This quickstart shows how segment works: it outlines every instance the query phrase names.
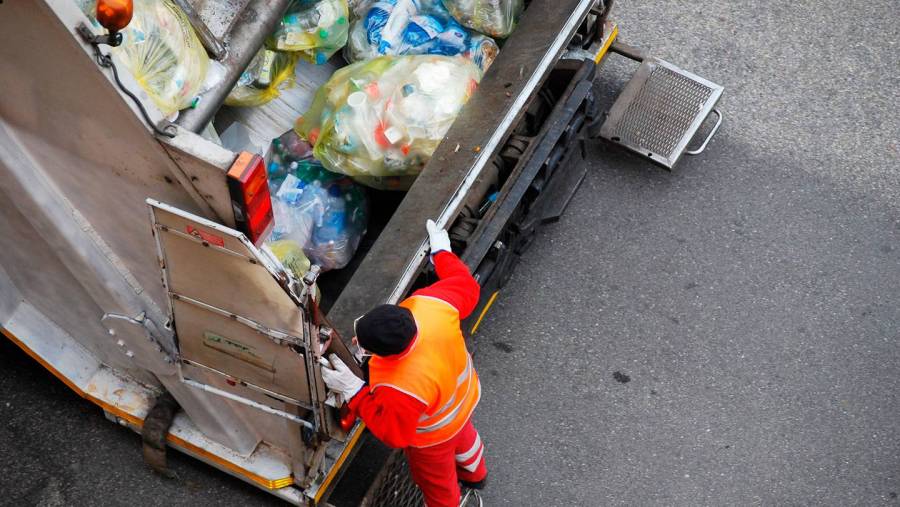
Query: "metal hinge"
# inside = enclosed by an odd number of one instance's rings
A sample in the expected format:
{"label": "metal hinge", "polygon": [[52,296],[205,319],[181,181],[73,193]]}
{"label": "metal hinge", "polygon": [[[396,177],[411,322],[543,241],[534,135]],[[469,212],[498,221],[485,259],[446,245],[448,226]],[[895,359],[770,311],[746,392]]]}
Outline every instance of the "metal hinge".
{"label": "metal hinge", "polygon": [[[158,326],[142,312],[134,317],[129,317],[124,315],[112,313],[105,313],[101,319],[101,321],[108,330],[111,336],[115,336],[116,332],[114,328],[109,325],[114,322],[126,323],[139,328],[151,344],[151,348],[155,349],[165,363],[174,365],[177,351],[172,350],[173,345],[166,343],[162,338],[168,334],[162,332]],[[131,350],[127,350],[126,355],[133,357],[135,353]],[[126,345],[121,339],[120,341],[122,346]]]}

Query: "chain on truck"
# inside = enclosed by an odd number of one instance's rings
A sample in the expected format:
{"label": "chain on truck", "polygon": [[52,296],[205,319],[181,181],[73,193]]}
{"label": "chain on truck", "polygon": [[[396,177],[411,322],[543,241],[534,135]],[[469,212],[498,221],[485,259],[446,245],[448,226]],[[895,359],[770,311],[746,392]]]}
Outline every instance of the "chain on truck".
{"label": "chain on truck", "polygon": [[[373,193],[368,233],[348,268],[323,274],[314,266],[302,277],[288,271],[262,242],[271,220],[248,196],[250,186],[265,184],[266,170],[261,157],[228,149],[198,134],[207,124],[221,119],[225,97],[288,7],[288,0],[201,2],[177,0],[210,56],[224,68],[224,79],[169,122],[110,52],[118,34],[93,27],[73,0],[0,3],[0,233],[6,240],[0,252],[0,331],[81,397],[99,406],[109,419],[142,434],[144,457],[155,469],[166,471],[166,447],[177,449],[297,506],[324,504],[362,445],[365,425],[341,426],[339,412],[329,402],[317,359],[334,352],[361,375],[363,371],[347,348],[354,319],[379,303],[395,303],[430,280],[423,223],[431,217],[450,231],[454,248],[482,284],[482,302],[463,328],[473,334],[539,228],[561,216],[586,173],[585,142],[615,143],[669,170],[685,155],[701,153],[723,120],[716,108],[723,88],[624,43],[610,13],[612,0],[531,0],[492,65],[408,191]],[[395,453],[384,463],[365,463],[368,468],[383,467],[363,499],[366,505],[415,505],[419,497],[403,474],[403,461]],[[607,107],[594,95],[600,66],[613,53],[634,61],[635,74]]]}

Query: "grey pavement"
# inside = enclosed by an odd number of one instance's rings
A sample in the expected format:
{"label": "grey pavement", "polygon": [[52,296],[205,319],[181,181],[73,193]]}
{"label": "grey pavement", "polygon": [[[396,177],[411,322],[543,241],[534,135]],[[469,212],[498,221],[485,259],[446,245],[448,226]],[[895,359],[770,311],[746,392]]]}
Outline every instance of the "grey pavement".
{"label": "grey pavement", "polygon": [[[618,0],[614,14],[625,40],[726,87],[724,127],[703,156],[685,159],[674,173],[666,173],[632,156],[600,145],[590,147],[589,174],[563,219],[539,235],[475,337],[476,364],[485,389],[475,420],[486,443],[490,476],[485,505],[900,505],[900,242],[900,87],[900,27],[895,0],[835,2],[730,2],[715,0]],[[274,499],[194,460],[170,453],[178,480],[165,480],[149,472],[139,459],[139,437],[106,421],[95,407],[79,399],[5,340],[0,340],[0,505],[280,505]],[[606,66],[597,87],[607,102],[633,67],[619,59]]]}
{"label": "grey pavement", "polygon": [[[849,2],[844,15],[825,2],[617,1],[623,39],[650,48],[653,54],[724,85],[726,124],[703,156],[687,159],[670,175],[625,154],[600,146],[590,151],[590,173],[561,223],[547,228],[525,257],[476,337],[476,365],[483,376],[484,396],[475,419],[486,443],[491,477],[485,505],[897,505],[900,488],[900,243],[898,121],[900,66],[895,2]],[[607,66],[600,89],[617,88],[625,64]]]}

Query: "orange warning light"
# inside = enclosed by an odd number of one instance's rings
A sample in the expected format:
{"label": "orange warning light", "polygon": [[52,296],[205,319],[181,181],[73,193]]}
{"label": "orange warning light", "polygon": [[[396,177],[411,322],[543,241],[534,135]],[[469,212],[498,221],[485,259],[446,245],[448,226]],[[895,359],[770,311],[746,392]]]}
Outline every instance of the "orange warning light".
{"label": "orange warning light", "polygon": [[99,24],[111,32],[117,32],[125,28],[131,20],[133,15],[133,0],[97,0],[96,13],[96,18]]}

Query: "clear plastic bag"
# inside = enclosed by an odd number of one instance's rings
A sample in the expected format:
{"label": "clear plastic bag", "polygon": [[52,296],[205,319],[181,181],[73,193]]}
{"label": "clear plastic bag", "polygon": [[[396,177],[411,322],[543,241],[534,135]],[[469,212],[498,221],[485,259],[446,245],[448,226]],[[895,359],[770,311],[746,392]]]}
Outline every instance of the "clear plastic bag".
{"label": "clear plastic bag", "polygon": [[364,190],[347,176],[326,171],[312,156],[312,148],[292,130],[274,141],[267,160],[267,167],[275,217],[275,225],[269,244],[285,245],[281,241],[290,241],[300,246],[310,261],[321,266],[323,270],[340,269],[350,262],[366,230],[368,217],[367,202]]}
{"label": "clear plastic bag", "polygon": [[266,103],[279,96],[280,92],[294,85],[294,71],[298,58],[298,54],[293,52],[273,51],[262,48],[253,59],[225,100],[225,104],[231,106],[258,106]]}
{"label": "clear plastic bag", "polygon": [[464,26],[493,37],[502,39],[508,37],[514,29],[524,8],[524,0],[442,0],[444,5],[455,19]]}
{"label": "clear plastic bag", "polygon": [[295,130],[314,144],[314,155],[327,169],[354,177],[364,184],[370,184],[374,178],[400,178],[406,186],[418,175],[475,89],[482,73],[475,64],[465,58],[434,55],[386,56],[350,65],[336,72],[328,82],[319,89],[311,107],[297,122]]}
{"label": "clear plastic bag", "polygon": [[[134,0],[133,19],[123,31],[123,43],[112,50],[138,83],[147,93],[161,112],[167,116],[191,105],[203,89],[210,61],[205,50],[184,13],[172,3],[166,0]],[[97,2],[79,0],[80,7],[96,25],[94,14]]]}
{"label": "clear plastic bag", "polygon": [[304,59],[317,64],[324,64],[334,53],[343,48],[347,41],[349,26],[349,13],[347,0],[292,0],[278,28],[269,39],[268,46],[272,49],[299,52]]}
{"label": "clear plastic bag", "polygon": [[485,72],[500,50],[492,38],[464,28],[454,19],[439,0],[380,0],[363,6],[359,18],[351,24],[349,39],[344,52],[345,58],[351,62],[366,60],[385,55],[439,54],[449,56],[461,55],[471,60]]}

